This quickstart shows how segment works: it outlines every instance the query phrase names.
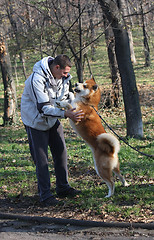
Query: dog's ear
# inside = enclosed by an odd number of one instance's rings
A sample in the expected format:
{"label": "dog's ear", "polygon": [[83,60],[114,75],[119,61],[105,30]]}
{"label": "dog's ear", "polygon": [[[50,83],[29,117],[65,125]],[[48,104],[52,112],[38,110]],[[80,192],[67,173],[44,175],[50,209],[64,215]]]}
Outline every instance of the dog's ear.
{"label": "dog's ear", "polygon": [[94,76],[91,74],[90,79],[94,81],[95,82]]}
{"label": "dog's ear", "polygon": [[98,85],[96,83],[93,87],[93,89],[95,92],[98,88]]}

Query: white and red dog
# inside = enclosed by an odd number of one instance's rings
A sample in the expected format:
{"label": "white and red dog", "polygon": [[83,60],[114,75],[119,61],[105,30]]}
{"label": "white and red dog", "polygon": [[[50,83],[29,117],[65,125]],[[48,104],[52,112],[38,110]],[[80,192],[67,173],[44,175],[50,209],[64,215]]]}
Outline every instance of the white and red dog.
{"label": "white and red dog", "polygon": [[107,185],[109,190],[107,197],[113,196],[115,185],[112,176],[112,171],[117,175],[124,186],[129,186],[124,178],[120,173],[118,154],[120,147],[119,141],[111,134],[107,134],[101,122],[100,118],[94,109],[98,110],[98,105],[100,101],[101,95],[100,90],[93,78],[86,81],[82,84],[83,83],[77,83],[75,88],[76,96],[72,103],[70,104],[64,101],[57,101],[56,103],[59,107],[67,109],[76,108],[76,111],[81,110],[84,112],[84,118],[79,122],[74,122],[70,120],[71,125],[78,135],[80,135],[90,147],[92,151],[96,170],[97,174],[102,178]]}

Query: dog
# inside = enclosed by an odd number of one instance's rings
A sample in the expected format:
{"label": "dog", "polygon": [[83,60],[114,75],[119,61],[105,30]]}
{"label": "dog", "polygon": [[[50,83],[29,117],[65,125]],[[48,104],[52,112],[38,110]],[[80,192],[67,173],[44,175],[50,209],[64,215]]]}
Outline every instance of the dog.
{"label": "dog", "polygon": [[125,179],[120,172],[120,166],[118,158],[118,153],[120,149],[120,145],[118,139],[113,135],[106,132],[101,122],[101,120],[97,113],[94,109],[98,110],[98,105],[101,98],[101,94],[100,89],[93,78],[89,79],[91,80],[87,80],[83,83],[77,83],[74,90],[75,92],[75,98],[70,104],[65,101],[57,101],[56,103],[58,107],[66,109],[76,108],[76,111],[81,110],[84,112],[84,118],[79,122],[73,122],[70,118],[70,123],[73,128],[78,135],[82,137],[85,142],[89,145],[92,151],[95,167],[97,173],[103,180],[107,184],[108,188],[108,195],[105,197],[110,197],[114,194],[115,184],[112,175],[112,171],[117,176],[124,186],[129,186]]}

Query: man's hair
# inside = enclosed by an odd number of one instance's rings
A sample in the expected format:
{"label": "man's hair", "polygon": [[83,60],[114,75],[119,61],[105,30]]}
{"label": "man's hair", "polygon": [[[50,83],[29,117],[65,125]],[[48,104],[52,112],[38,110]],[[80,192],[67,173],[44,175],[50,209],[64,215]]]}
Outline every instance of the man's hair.
{"label": "man's hair", "polygon": [[56,56],[54,60],[53,61],[54,66],[55,65],[59,65],[61,69],[65,69],[66,66],[69,66],[71,69],[72,65],[70,58],[66,55],[62,54],[57,56]]}

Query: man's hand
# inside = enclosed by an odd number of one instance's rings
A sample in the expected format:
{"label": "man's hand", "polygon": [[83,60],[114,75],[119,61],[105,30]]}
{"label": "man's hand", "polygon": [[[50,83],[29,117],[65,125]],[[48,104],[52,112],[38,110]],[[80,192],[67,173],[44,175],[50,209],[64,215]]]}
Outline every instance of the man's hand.
{"label": "man's hand", "polygon": [[80,110],[76,112],[73,112],[77,109],[75,108],[71,108],[73,109],[70,109],[66,111],[65,110],[65,115],[66,119],[67,117],[71,119],[71,120],[75,122],[79,122],[84,118],[84,114],[82,110]]}

